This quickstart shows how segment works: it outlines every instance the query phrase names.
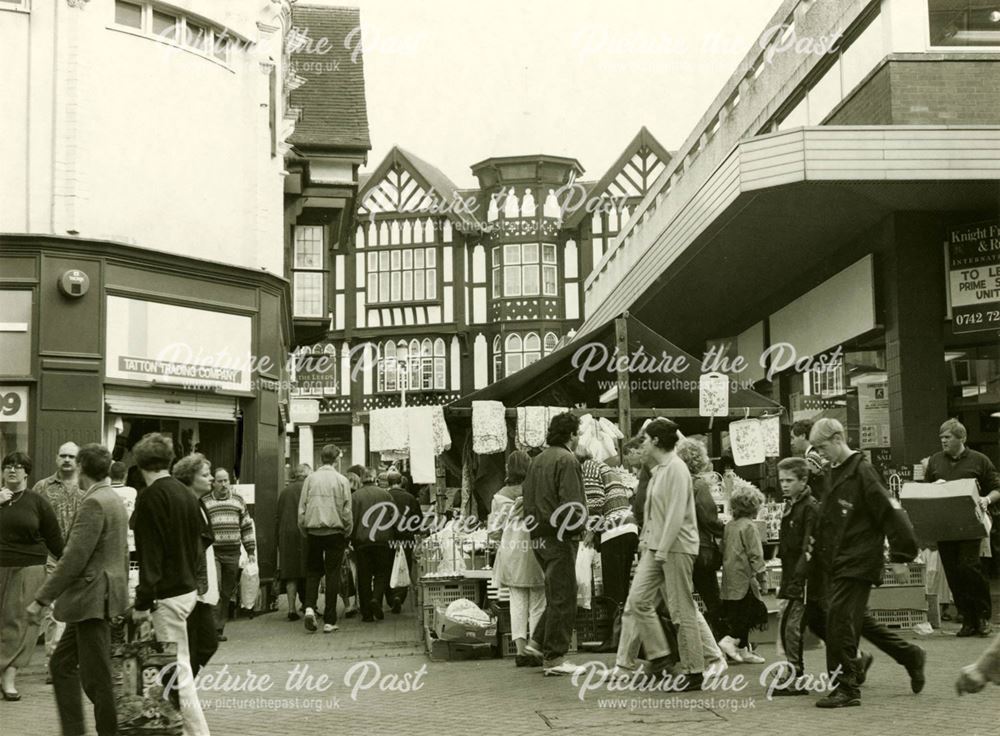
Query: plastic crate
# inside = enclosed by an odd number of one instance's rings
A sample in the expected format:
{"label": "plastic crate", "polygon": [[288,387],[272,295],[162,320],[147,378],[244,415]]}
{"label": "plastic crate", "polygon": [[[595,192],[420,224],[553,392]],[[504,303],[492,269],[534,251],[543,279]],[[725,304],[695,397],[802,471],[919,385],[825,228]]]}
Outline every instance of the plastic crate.
{"label": "plastic crate", "polygon": [[890,628],[898,628],[905,629],[912,628],[919,624],[928,622],[927,611],[907,609],[870,609],[869,612],[875,621]]}
{"label": "plastic crate", "polygon": [[420,580],[422,606],[432,608],[438,605],[447,605],[456,600],[466,598],[479,605],[479,589],[478,582],[474,580],[450,579]]}
{"label": "plastic crate", "polygon": [[708,610],[702,598],[698,593],[694,593],[694,600],[699,611],[704,614]]}
{"label": "plastic crate", "polygon": [[769,591],[776,591],[780,589],[782,578],[782,568],[779,566],[769,566],[765,568],[765,573],[766,589]]}
{"label": "plastic crate", "polygon": [[578,642],[603,642],[610,638],[613,622],[612,618],[613,612],[609,607],[596,605],[589,610],[581,608],[577,609],[575,633]]}
{"label": "plastic crate", "polygon": [[490,611],[493,616],[497,618],[498,628],[498,633],[502,634],[511,633],[512,629],[511,620],[511,613],[509,605],[495,602],[490,605]]}
{"label": "plastic crate", "polygon": [[896,575],[890,566],[886,566],[883,570],[882,577],[882,587],[895,586],[902,586],[925,585],[926,577],[926,566],[922,563],[908,563],[908,573],[902,576]]}
{"label": "plastic crate", "polygon": [[516,656],[517,652],[516,646],[510,633],[503,633],[499,635],[499,650],[500,656],[504,658]]}

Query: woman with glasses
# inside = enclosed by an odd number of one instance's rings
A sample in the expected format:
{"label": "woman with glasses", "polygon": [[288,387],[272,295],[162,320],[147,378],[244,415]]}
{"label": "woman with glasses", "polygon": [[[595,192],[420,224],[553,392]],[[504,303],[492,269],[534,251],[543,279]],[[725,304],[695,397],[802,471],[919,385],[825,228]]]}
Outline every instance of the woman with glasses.
{"label": "woman with glasses", "polygon": [[13,452],[2,459],[3,486],[0,490],[0,693],[5,701],[21,700],[14,684],[17,670],[29,664],[38,636],[39,625],[30,623],[26,610],[45,580],[46,561],[49,554],[58,559],[63,553],[63,540],[56,515],[48,501],[41,495],[27,490],[27,479],[32,467],[31,460],[25,453]]}

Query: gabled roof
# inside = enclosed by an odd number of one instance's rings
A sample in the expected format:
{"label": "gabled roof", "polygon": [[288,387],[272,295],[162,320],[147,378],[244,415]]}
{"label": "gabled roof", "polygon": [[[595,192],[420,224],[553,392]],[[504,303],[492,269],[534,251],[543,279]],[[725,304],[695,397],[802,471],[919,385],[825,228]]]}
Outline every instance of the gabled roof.
{"label": "gabled roof", "polygon": [[[622,191],[609,191],[621,174],[631,180],[640,191],[639,197],[644,195],[655,179],[665,169],[672,156],[657,140],[644,125],[617,159],[587,193],[587,200],[608,193],[616,197],[622,196]],[[580,207],[566,217],[565,227],[574,228],[589,214],[587,207]],[[642,161],[642,171],[629,164],[638,153],[643,160],[642,151],[648,156],[653,155],[662,165],[657,165],[655,160],[648,158]]]}
{"label": "gabled roof", "polygon": [[321,7],[295,4],[292,8],[291,58],[296,74],[306,81],[289,95],[291,107],[300,109],[300,116],[289,140],[294,146],[369,151],[371,147],[366,106],[363,61],[361,52],[360,11],[356,8]]}
{"label": "gabled roof", "polygon": [[[398,146],[394,146],[374,171],[366,177],[360,187],[357,201],[359,210],[365,209],[369,193],[374,189],[382,186],[383,180],[390,171],[402,167],[423,191],[424,196],[420,196],[418,191],[405,198],[403,193],[390,188],[390,200],[394,194],[398,197],[398,204],[405,208],[401,211],[411,211],[415,214],[421,214],[421,204],[429,201],[428,196],[435,198],[437,211],[448,216],[454,223],[465,229],[478,229],[480,224],[476,217],[463,207],[452,206],[463,192],[438,168]],[[409,204],[412,209],[405,209]]]}

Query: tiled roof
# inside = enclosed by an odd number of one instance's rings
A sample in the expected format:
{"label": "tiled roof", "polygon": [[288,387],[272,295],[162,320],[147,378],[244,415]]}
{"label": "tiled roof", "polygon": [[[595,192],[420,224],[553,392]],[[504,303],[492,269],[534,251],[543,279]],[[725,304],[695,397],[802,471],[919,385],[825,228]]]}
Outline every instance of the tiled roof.
{"label": "tiled roof", "polygon": [[371,150],[365,95],[363,56],[360,52],[360,11],[356,8],[317,7],[317,6],[292,5],[293,45],[292,61],[297,75],[306,82],[291,93],[291,106],[302,111],[289,142],[298,146],[321,146]]}

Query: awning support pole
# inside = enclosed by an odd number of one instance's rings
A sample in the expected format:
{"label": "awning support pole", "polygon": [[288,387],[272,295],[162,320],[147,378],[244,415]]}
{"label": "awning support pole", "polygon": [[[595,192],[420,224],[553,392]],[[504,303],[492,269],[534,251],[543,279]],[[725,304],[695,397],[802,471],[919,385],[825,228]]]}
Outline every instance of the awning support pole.
{"label": "awning support pole", "polygon": [[628,362],[629,348],[627,324],[629,313],[625,312],[615,320],[615,335],[617,354],[619,356],[617,374],[618,422],[619,428],[627,438],[631,438],[631,410],[629,373],[627,369]]}

